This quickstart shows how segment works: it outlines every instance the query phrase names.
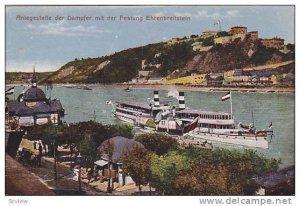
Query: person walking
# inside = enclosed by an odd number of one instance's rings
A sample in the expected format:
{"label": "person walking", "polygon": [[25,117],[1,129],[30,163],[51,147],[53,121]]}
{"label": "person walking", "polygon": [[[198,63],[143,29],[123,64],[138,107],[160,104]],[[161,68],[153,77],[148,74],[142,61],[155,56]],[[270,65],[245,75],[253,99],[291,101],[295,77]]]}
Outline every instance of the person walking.
{"label": "person walking", "polygon": [[42,152],[43,150],[42,145],[43,144],[39,143],[39,147],[38,148],[39,152],[38,159],[38,166],[41,166]]}
{"label": "person walking", "polygon": [[94,165],[93,171],[93,175],[94,181],[97,181],[98,177],[98,169],[99,169],[97,165]]}
{"label": "person walking", "polygon": [[92,176],[92,169],[89,167],[87,170],[87,175],[88,183],[90,183]]}

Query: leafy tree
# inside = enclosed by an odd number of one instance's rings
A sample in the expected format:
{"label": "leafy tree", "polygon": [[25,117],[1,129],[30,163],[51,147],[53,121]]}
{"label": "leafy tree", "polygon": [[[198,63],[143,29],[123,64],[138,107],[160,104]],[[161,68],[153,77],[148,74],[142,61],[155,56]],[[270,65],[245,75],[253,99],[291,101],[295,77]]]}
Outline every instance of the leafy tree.
{"label": "leafy tree", "polygon": [[30,140],[42,140],[46,144],[50,145],[51,139],[55,135],[52,133],[56,131],[55,136],[57,136],[57,144],[59,145],[66,144],[70,145],[71,144],[75,144],[78,149],[80,145],[80,143],[88,133],[98,147],[103,141],[104,141],[114,136],[119,136],[117,135],[123,136],[129,138],[133,138],[132,127],[127,125],[103,125],[100,123],[93,121],[88,121],[86,122],[82,122],[74,123],[67,125],[68,124],[54,125],[48,125],[36,126],[30,129],[25,137]]}
{"label": "leafy tree", "polygon": [[201,37],[196,40],[198,42],[203,42],[204,40],[205,39]]}
{"label": "leafy tree", "polygon": [[197,35],[191,35],[190,38],[197,38],[199,36]]}
{"label": "leafy tree", "polygon": [[112,192],[111,181],[110,165],[112,161],[112,158],[114,150],[114,146],[110,141],[110,139],[109,139],[104,143],[103,154],[99,154],[101,155],[105,155],[107,156],[107,160],[108,164],[107,163],[108,175],[108,181],[107,192],[110,193]]}
{"label": "leafy tree", "polygon": [[122,136],[128,138],[133,138],[132,126],[131,126],[124,124],[116,124],[114,125],[105,125],[105,128],[108,130],[109,136],[113,137],[116,136]]}
{"label": "leafy tree", "polygon": [[167,47],[163,50],[162,54],[162,58],[163,60],[161,69],[159,71],[162,76],[166,76],[168,74],[168,70],[170,72],[176,71],[174,70],[184,67],[188,61],[189,60],[193,57],[193,51],[191,46],[190,43],[186,42],[180,42],[182,43],[175,44]]}
{"label": "leafy tree", "polygon": [[289,42],[286,46],[287,49],[293,52],[295,51],[295,44],[291,44]]}
{"label": "leafy tree", "polygon": [[217,35],[218,37],[231,36],[231,34],[229,32],[225,31],[221,31],[217,33]]}
{"label": "leafy tree", "polygon": [[205,38],[202,43],[203,46],[209,46],[214,45],[214,38],[212,37],[207,37],[209,38]]}
{"label": "leafy tree", "polygon": [[169,150],[170,148],[178,146],[177,145],[177,143],[176,139],[160,134],[152,133],[148,133],[150,134],[142,134],[136,137],[136,141],[138,141],[142,143],[145,147],[147,149],[151,151],[156,153],[157,155],[161,155],[166,154]]}
{"label": "leafy tree", "polygon": [[178,194],[178,191],[176,189],[175,184],[178,171],[189,168],[190,166],[190,159],[187,157],[183,155],[179,154],[175,151],[170,151],[172,152],[168,152],[165,156],[162,156],[152,155],[151,160],[151,167],[150,165],[152,175],[151,178],[151,185],[155,188],[163,192],[163,194],[174,195]]}
{"label": "leafy tree", "polygon": [[267,48],[260,43],[259,42],[257,51],[253,54],[250,60],[251,60],[251,64],[252,63],[255,65],[260,65],[264,64],[269,60],[271,59],[274,54],[278,54],[279,57],[281,55],[279,51],[277,49],[273,48]]}
{"label": "leafy tree", "polygon": [[190,168],[179,171],[176,180],[175,186],[180,195],[252,195],[256,192],[257,187],[252,180],[253,177],[264,174],[269,171],[274,171],[278,169],[278,165],[280,161],[273,159],[268,159],[258,155],[252,150],[247,150],[243,152],[236,150],[217,149],[212,151],[207,151],[201,150],[197,151],[192,149],[190,152],[182,151],[194,160]]}
{"label": "leafy tree", "polygon": [[147,149],[137,146],[135,146],[129,150],[122,159],[123,161],[123,170],[124,172],[129,174],[132,178],[136,184],[136,186],[138,186],[140,194],[141,194],[142,190],[141,189],[141,185],[146,185],[149,183],[151,175],[150,165],[150,161],[151,157],[149,152]]}
{"label": "leafy tree", "polygon": [[64,142],[65,142],[63,131],[63,125],[57,125],[52,124],[48,125],[39,125],[29,129],[24,137],[30,140],[42,140],[42,142],[44,145],[48,145],[48,147],[51,150],[50,155],[53,155],[53,150],[52,152],[53,147],[51,146],[50,148],[50,144],[51,145],[55,142],[56,147],[55,150],[59,144],[60,145]]}
{"label": "leafy tree", "polygon": [[96,160],[97,160],[98,156],[96,152],[95,151],[97,150],[97,146],[95,142],[92,138],[91,135],[87,134],[86,134],[84,138],[80,142],[79,150],[83,158],[82,158],[84,166],[85,165],[91,167]]}

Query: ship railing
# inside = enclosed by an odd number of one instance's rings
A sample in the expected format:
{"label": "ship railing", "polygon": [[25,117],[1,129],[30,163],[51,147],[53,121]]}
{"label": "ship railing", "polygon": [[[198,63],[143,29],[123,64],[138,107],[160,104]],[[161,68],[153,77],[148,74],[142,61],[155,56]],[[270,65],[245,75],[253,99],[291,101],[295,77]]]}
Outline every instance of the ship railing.
{"label": "ship railing", "polygon": [[199,132],[195,132],[192,134],[204,136],[211,137],[215,136],[216,137],[228,139],[249,139],[258,141],[259,140],[264,140],[262,139],[266,140],[267,139],[263,137],[259,137],[255,135],[245,134],[240,135],[236,134],[228,134],[212,133],[201,132],[197,131]]}
{"label": "ship railing", "polygon": [[120,106],[120,105],[117,107],[127,109],[133,111],[144,112],[145,114],[146,110],[142,109],[138,109],[130,107]]}

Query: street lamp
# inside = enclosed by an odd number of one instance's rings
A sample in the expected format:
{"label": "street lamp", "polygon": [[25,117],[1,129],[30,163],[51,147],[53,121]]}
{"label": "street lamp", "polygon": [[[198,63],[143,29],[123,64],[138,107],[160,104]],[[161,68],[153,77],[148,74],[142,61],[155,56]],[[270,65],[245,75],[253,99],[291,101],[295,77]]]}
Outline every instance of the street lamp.
{"label": "street lamp", "polygon": [[82,157],[79,152],[79,156],[78,154],[77,158],[79,165],[78,182],[79,184],[79,192],[81,192],[81,161]]}
{"label": "street lamp", "polygon": [[57,180],[57,174],[56,159],[56,140],[54,137],[52,140],[53,151],[54,159],[54,169],[53,167],[54,171],[54,180]]}
{"label": "street lamp", "polygon": [[[70,143],[69,141],[70,155],[70,170],[73,170],[73,152],[74,146],[73,148],[73,143]],[[73,133],[69,134],[68,140],[69,138],[68,142],[69,140],[70,142],[71,136],[71,135]],[[67,124],[68,130],[70,130],[70,124]]]}

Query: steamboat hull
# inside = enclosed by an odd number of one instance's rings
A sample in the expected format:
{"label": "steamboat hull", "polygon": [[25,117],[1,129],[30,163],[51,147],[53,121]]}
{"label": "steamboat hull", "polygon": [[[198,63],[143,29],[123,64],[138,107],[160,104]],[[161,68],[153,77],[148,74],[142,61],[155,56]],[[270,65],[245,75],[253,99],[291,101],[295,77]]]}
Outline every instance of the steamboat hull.
{"label": "steamboat hull", "polygon": [[210,142],[217,143],[227,144],[232,145],[239,145],[239,146],[255,148],[268,149],[268,142],[266,137],[258,137],[254,135],[237,135],[219,134],[199,132],[196,132],[193,131],[186,134],[196,139],[206,140]]}

